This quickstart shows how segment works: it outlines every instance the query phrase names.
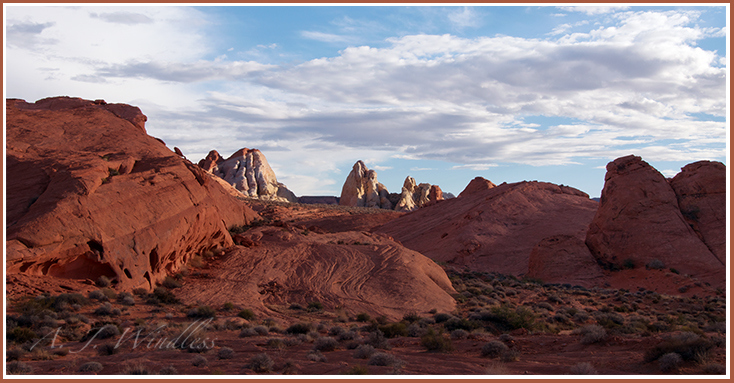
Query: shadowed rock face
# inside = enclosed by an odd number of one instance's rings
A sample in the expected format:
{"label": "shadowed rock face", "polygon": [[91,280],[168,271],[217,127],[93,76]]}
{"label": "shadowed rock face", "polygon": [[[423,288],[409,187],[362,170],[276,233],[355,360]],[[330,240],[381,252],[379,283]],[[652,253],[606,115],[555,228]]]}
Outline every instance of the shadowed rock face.
{"label": "shadowed rock face", "polygon": [[679,207],[686,221],[695,231],[711,251],[722,263],[726,264],[726,166],[720,162],[708,161],[699,161],[685,166],[670,182],[677,198]]}
{"label": "shadowed rock face", "polygon": [[168,273],[175,271],[196,253],[233,244],[227,227],[251,222],[258,215],[227,193],[201,169],[176,155],[157,139],[146,135],[144,124],[146,118],[137,107],[64,97],[39,100],[32,104],[12,99],[6,100],[7,122],[7,223],[6,262],[8,273],[21,273],[79,279],[95,279],[102,275],[110,277],[119,288],[151,287]]}
{"label": "shadowed rock face", "polygon": [[490,181],[475,179],[459,197],[432,204],[396,219],[374,230],[390,235],[409,248],[420,252],[430,258],[457,266],[465,266],[473,270],[522,275],[528,273],[528,260],[533,247],[544,238],[563,234],[583,239],[598,204],[588,198],[586,194],[573,188],[538,182],[523,182],[490,187]]}
{"label": "shadowed rock face", "polygon": [[[621,266],[627,260],[639,266],[648,264],[651,260],[660,260],[667,266],[717,285],[724,285],[724,262],[711,252],[684,217],[679,208],[679,198],[673,188],[662,175],[639,157],[626,156],[609,163],[599,208],[589,228],[586,238],[586,243],[594,256],[603,264]],[[672,183],[678,186],[679,193],[684,203],[696,204],[699,197],[691,198],[691,190],[706,190],[701,182],[696,187],[695,165],[684,172]],[[704,216],[721,210],[719,206],[705,209]],[[711,190],[721,190],[718,185]],[[710,233],[712,229],[704,229]]]}
{"label": "shadowed rock face", "polygon": [[603,271],[591,254],[583,239],[576,236],[564,235],[558,235],[545,238],[538,243],[530,253],[527,277],[541,280],[546,283],[566,283],[588,287],[597,285],[603,276]]}
{"label": "shadowed rock face", "polygon": [[227,159],[223,159],[216,150],[212,150],[206,157],[199,162],[199,166],[208,172],[224,180],[245,196],[267,200],[277,200],[289,202],[296,202],[297,198],[286,186],[278,182],[275,174],[260,150],[244,148],[234,153]]}

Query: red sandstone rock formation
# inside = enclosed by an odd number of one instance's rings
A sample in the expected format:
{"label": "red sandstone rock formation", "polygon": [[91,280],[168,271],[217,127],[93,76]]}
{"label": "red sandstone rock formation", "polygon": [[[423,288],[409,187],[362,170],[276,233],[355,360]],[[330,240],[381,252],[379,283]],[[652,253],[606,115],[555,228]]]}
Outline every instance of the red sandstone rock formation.
{"label": "red sandstone rock formation", "polygon": [[289,202],[297,202],[297,197],[283,184],[278,182],[275,174],[260,150],[254,149],[242,148],[224,160],[216,150],[210,151],[206,158],[199,161],[199,166],[206,171],[224,180],[245,196],[267,200],[277,200]]}
{"label": "red sandstone rock formation", "polygon": [[345,206],[368,207],[376,207],[386,209],[392,209],[392,205],[388,198],[388,191],[381,183],[377,182],[377,173],[373,170],[368,169],[362,160],[355,162],[352,170],[347,177],[343,186],[339,201],[340,205]]}
{"label": "red sandstone rock formation", "polygon": [[[609,266],[623,267],[624,263],[643,266],[654,260],[659,260],[669,267],[722,287],[725,281],[724,262],[711,252],[682,215],[676,194],[664,177],[656,170],[636,156],[618,158],[608,164],[600,205],[587,234],[586,243],[596,259]],[[698,167],[692,166],[676,181],[685,205],[689,191],[697,189],[694,174],[687,174]],[[712,207],[712,211],[720,211],[721,207]]]}
{"label": "red sandstone rock formation", "polygon": [[177,290],[177,294],[185,299],[215,306],[228,302],[266,312],[266,305],[289,305],[297,303],[305,307],[309,302],[318,301],[331,309],[340,305],[351,317],[363,311],[375,316],[384,315],[391,320],[399,320],[408,312],[426,313],[433,309],[448,313],[455,309],[455,301],[451,296],[455,291],[442,268],[426,257],[399,244],[383,235],[352,231],[335,233],[303,233],[303,228],[286,225],[278,227],[260,227],[249,230],[237,238],[244,244],[257,244],[249,247],[238,248],[226,254],[216,269],[210,271],[210,278],[200,280],[196,285],[185,286]]}
{"label": "red sandstone rock formation", "polygon": [[591,254],[583,239],[577,236],[565,235],[557,235],[542,239],[533,249],[530,254],[527,277],[539,279],[546,283],[567,283],[587,287],[596,286],[603,276],[603,271]]}
{"label": "red sandstone rock formation", "polygon": [[7,224],[6,263],[8,272],[76,279],[95,279],[102,275],[110,277],[119,288],[152,287],[168,273],[174,272],[196,253],[234,244],[226,228],[250,222],[258,215],[228,194],[201,169],[178,156],[144,131],[146,118],[136,107],[57,96],[31,104],[13,98],[6,101],[7,125]]}
{"label": "red sandstone rock formation", "polygon": [[496,185],[490,181],[485,179],[482,177],[475,177],[459,195],[459,197],[468,195],[490,189],[496,187]]}
{"label": "red sandstone rock formation", "polygon": [[529,256],[534,246],[543,239],[555,235],[569,235],[582,239],[598,205],[584,193],[572,188],[537,182],[522,182],[489,188],[489,180],[475,179],[459,197],[425,207],[396,219],[374,230],[389,234],[409,248],[418,251],[435,260],[480,271],[490,271],[519,275],[527,273]]}
{"label": "red sandstone rock formation", "polygon": [[726,166],[720,162],[700,161],[685,166],[670,182],[676,195],[679,207],[685,219],[712,252],[722,263],[726,264]]}

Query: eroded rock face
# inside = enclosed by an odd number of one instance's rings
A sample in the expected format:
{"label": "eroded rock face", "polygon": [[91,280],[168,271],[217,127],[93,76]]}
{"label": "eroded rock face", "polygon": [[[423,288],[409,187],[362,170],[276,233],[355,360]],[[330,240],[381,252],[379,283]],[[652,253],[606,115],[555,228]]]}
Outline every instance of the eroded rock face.
{"label": "eroded rock face", "polygon": [[594,215],[598,204],[588,198],[586,194],[575,189],[543,182],[521,182],[489,188],[486,180],[473,180],[473,184],[482,183],[473,193],[464,193],[458,198],[449,199],[437,204],[431,204],[394,220],[376,229],[391,236],[409,248],[417,251],[435,260],[477,271],[498,272],[506,274],[523,275],[528,272],[528,260],[533,247],[544,238],[556,235],[569,235],[583,240],[587,227]]}
{"label": "eroded rock face", "polygon": [[603,276],[603,271],[591,254],[583,239],[577,236],[565,235],[558,235],[545,238],[538,243],[530,253],[527,277],[538,279],[546,283],[566,283],[588,287],[596,285]]}
{"label": "eroded rock face", "polygon": [[7,226],[6,263],[8,272],[76,279],[95,279],[102,275],[110,277],[119,288],[151,287],[184,264],[197,253],[232,245],[232,240],[227,230],[229,226],[246,224],[258,216],[251,209],[231,196],[198,167],[181,158],[145,132],[145,116],[135,107],[58,96],[31,104],[21,100],[6,99],[7,125]]}
{"label": "eroded rock face", "polygon": [[417,184],[413,177],[408,176],[404,182],[400,197],[394,209],[397,211],[409,212],[444,199],[443,194],[439,186],[426,183]]}
{"label": "eroded rock face", "polygon": [[[656,170],[636,156],[628,156],[617,159],[608,164],[599,208],[589,228],[586,238],[586,243],[594,256],[603,264],[612,267],[623,267],[625,263],[643,266],[656,259],[662,261],[666,266],[675,268],[681,272],[718,284],[724,284],[724,264],[707,247],[683,216],[678,206],[678,197],[666,179]],[[683,174],[677,182],[685,201],[686,185],[695,185],[683,179],[696,179]],[[696,190],[694,186],[688,190]]]}
{"label": "eroded rock face", "polygon": [[459,197],[465,196],[486,190],[496,187],[496,185],[490,181],[482,177],[477,177],[473,179],[459,195]]}
{"label": "eroded rock face", "polygon": [[364,162],[360,160],[355,163],[352,170],[347,177],[343,186],[339,202],[339,204],[345,206],[368,207],[374,207],[386,209],[391,209],[392,205],[389,200],[387,190],[384,186],[377,181],[377,175],[375,171],[369,169],[365,166]]}
{"label": "eroded rock face", "polygon": [[677,198],[682,215],[711,251],[722,263],[726,264],[726,166],[720,162],[710,161],[699,161],[685,166],[670,182]]}
{"label": "eroded rock face", "polygon": [[216,150],[212,150],[207,156],[198,163],[201,168],[223,179],[247,197],[269,200],[277,200],[291,202],[297,202],[297,197],[283,184],[278,182],[275,174],[262,152],[257,149],[242,148],[226,159],[222,158]]}
{"label": "eroded rock face", "polygon": [[313,301],[318,301],[331,310],[339,305],[351,316],[364,311],[375,316],[384,315],[391,320],[399,320],[408,312],[426,313],[433,309],[448,313],[455,309],[455,301],[451,296],[455,291],[442,268],[419,253],[409,250],[384,235],[350,231],[335,233],[311,233],[303,235],[303,228],[286,225],[280,227],[261,227],[249,230],[238,238],[245,247],[234,250],[222,258],[223,262],[209,279],[202,280],[198,286],[184,286],[176,293],[186,298],[215,306],[228,302],[266,312],[265,305],[281,305],[298,303],[304,306]]}

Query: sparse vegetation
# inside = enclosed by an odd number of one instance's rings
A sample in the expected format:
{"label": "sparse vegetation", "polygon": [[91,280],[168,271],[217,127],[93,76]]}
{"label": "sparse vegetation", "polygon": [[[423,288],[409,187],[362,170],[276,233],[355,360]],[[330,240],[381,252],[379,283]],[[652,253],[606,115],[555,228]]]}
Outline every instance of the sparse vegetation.
{"label": "sparse vegetation", "polygon": [[444,333],[436,333],[433,328],[429,328],[425,334],[421,338],[421,345],[429,351],[436,352],[442,352],[446,353],[454,350],[454,347],[451,341],[448,337],[444,337]]}
{"label": "sparse vegetation", "polygon": [[499,341],[493,340],[483,345],[481,351],[481,356],[491,358],[496,358],[501,356],[503,352],[507,352],[509,349],[505,344]]}
{"label": "sparse vegetation", "polygon": [[597,375],[598,373],[591,363],[586,362],[582,362],[575,365],[571,367],[570,373],[573,375]]}
{"label": "sparse vegetation", "polygon": [[81,365],[78,370],[80,372],[87,372],[96,373],[102,371],[104,367],[101,363],[97,362],[88,362]]}
{"label": "sparse vegetation", "polygon": [[274,363],[272,359],[268,355],[264,353],[259,353],[261,354],[257,354],[250,359],[249,367],[254,371],[259,373],[268,372],[272,370]]}

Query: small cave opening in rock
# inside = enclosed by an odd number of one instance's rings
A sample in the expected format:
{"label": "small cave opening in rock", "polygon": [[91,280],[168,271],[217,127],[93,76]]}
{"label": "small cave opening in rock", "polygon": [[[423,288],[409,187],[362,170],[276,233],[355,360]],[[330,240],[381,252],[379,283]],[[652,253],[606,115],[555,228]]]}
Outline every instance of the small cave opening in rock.
{"label": "small cave opening in rock", "polygon": [[87,242],[87,244],[91,251],[98,253],[100,257],[100,259],[104,259],[104,248],[102,244],[95,240],[91,240]]}
{"label": "small cave opening in rock", "polygon": [[150,268],[152,271],[156,271],[158,269],[160,261],[158,253],[158,249],[157,247],[153,249],[152,249],[149,255],[149,260]]}
{"label": "small cave opening in rock", "polygon": [[91,254],[82,254],[67,261],[59,262],[55,262],[49,265],[44,265],[44,275],[47,275],[59,278],[78,279],[89,279],[94,281],[103,275],[111,279],[117,278],[117,274],[111,265],[107,263],[103,263],[93,259]]}
{"label": "small cave opening in rock", "polygon": [[126,267],[123,271],[125,275],[128,279],[132,279],[132,276],[130,272]]}

